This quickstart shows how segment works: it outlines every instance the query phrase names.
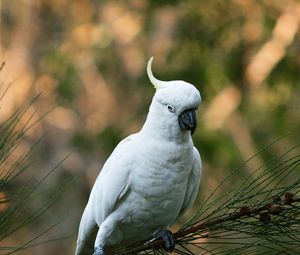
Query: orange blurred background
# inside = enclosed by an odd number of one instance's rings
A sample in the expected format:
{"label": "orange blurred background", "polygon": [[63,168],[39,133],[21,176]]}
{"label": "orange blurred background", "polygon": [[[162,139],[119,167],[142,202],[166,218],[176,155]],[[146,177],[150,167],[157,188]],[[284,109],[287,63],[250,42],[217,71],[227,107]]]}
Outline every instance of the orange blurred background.
{"label": "orange blurred background", "polygon": [[[228,173],[263,147],[282,136],[292,134],[271,148],[269,154],[257,156],[246,165],[240,177],[251,173],[270,157],[280,155],[299,140],[300,54],[299,32],[300,16],[300,2],[291,0],[271,0],[265,1],[243,0],[217,1],[159,1],[139,0],[119,1],[65,0],[17,1],[1,0],[0,5],[0,63],[5,63],[0,71],[1,93],[11,84],[0,104],[0,120],[3,124],[18,107],[35,95],[41,93],[39,100],[30,106],[27,112],[20,121],[20,128],[29,120],[33,123],[51,109],[52,110],[27,132],[23,140],[6,163],[11,165],[20,153],[27,151],[40,136],[48,132],[36,149],[31,152],[29,160],[34,161],[33,170],[39,177],[52,168],[71,151],[73,151],[44,185],[62,185],[67,178],[75,178],[74,182],[42,219],[5,239],[3,246],[20,245],[67,213],[65,220],[43,236],[42,240],[64,237],[70,238],[39,245],[21,254],[73,254],[79,221],[93,183],[107,157],[118,142],[128,135],[139,130],[145,119],[154,90],[150,85],[145,72],[145,65],[150,57],[154,56],[154,74],[161,80],[181,79],[195,84],[202,94],[203,104],[198,112],[199,126],[194,137],[195,144],[200,150],[204,164],[204,176],[197,203],[201,202]],[[0,211],[8,209],[5,204],[0,204]]]}

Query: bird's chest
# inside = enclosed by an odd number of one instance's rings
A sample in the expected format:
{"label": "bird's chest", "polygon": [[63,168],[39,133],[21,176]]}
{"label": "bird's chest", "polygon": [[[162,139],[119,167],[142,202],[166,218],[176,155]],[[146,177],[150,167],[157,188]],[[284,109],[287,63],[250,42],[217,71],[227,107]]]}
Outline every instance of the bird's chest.
{"label": "bird's chest", "polygon": [[136,166],[135,171],[131,178],[131,188],[133,195],[133,202],[131,207],[132,213],[130,214],[138,220],[143,219],[145,220],[150,219],[155,224],[159,225],[165,223],[167,225],[173,223],[181,210],[187,187],[188,178],[191,171],[193,155],[191,150],[176,150],[165,152],[158,150],[150,157],[144,154],[143,159],[138,161],[143,163]]}

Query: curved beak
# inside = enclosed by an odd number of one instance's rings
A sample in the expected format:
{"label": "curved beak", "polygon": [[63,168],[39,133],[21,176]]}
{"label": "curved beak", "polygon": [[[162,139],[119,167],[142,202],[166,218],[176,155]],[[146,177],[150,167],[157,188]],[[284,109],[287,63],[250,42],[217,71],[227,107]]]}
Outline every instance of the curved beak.
{"label": "curved beak", "polygon": [[179,126],[181,130],[191,130],[191,134],[193,134],[196,128],[197,124],[197,120],[195,112],[195,110],[191,109],[193,110],[188,110],[179,115],[178,120]]}

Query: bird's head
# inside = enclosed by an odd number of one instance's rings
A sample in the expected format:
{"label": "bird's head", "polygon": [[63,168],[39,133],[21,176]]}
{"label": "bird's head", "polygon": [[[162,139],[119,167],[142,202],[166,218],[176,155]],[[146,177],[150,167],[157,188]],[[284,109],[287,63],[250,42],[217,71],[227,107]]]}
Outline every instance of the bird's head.
{"label": "bird's head", "polygon": [[197,110],[201,101],[201,97],[199,92],[194,85],[181,80],[169,81],[161,81],[155,78],[153,75],[151,67],[153,59],[153,56],[149,61],[147,67],[147,73],[151,82],[156,89],[156,92],[153,98],[149,113],[153,119],[154,117],[156,123],[160,123],[161,127],[166,128],[169,132],[178,133],[185,133],[189,131],[193,134],[196,128],[197,122],[195,111]]}

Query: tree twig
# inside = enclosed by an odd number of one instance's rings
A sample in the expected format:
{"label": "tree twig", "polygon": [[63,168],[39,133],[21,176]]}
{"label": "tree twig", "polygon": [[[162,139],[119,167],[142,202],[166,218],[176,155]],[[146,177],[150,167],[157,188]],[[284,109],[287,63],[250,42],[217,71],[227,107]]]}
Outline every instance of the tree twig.
{"label": "tree twig", "polygon": [[[264,165],[260,175],[256,178],[250,177],[243,182],[237,189],[233,189],[227,193],[215,198],[211,196],[212,201],[206,201],[204,204],[186,226],[174,233],[177,246],[173,253],[185,255],[200,254],[244,254],[259,250],[266,253],[273,251],[279,254],[293,254],[300,249],[300,230],[297,230],[300,223],[299,213],[300,207],[300,179],[296,178],[295,182],[289,185],[278,187],[287,176],[298,168],[300,164],[300,155],[288,156],[299,146],[295,146],[276,159],[268,162]],[[126,247],[110,247],[108,254],[116,255],[151,254],[167,254],[163,249],[164,244],[163,240],[159,239],[130,244]],[[225,251],[223,245],[227,245]],[[249,243],[249,239],[252,244],[250,247]],[[196,248],[197,253],[194,253]]]}
{"label": "tree twig", "polygon": [[[196,225],[174,233],[174,237],[177,243],[180,243],[180,239],[188,236],[202,230],[207,231],[211,228],[215,228],[216,226],[229,221],[235,221],[244,217],[249,217],[267,215],[272,214],[276,215],[278,213],[282,210],[287,210],[300,201],[300,197],[294,197],[294,194],[286,192],[278,204],[275,198],[273,202],[267,203],[263,205],[250,208],[246,206],[242,206],[238,212],[230,213],[221,217],[217,217],[216,219],[210,220],[196,224]],[[144,251],[162,248],[164,243],[162,239],[158,239],[140,244],[128,250],[124,253],[119,253],[123,255],[128,254],[136,254]],[[264,219],[263,217],[259,217],[258,221],[259,220],[264,223],[271,220],[270,218]],[[274,208],[272,212],[273,207],[277,208],[277,212]]]}

